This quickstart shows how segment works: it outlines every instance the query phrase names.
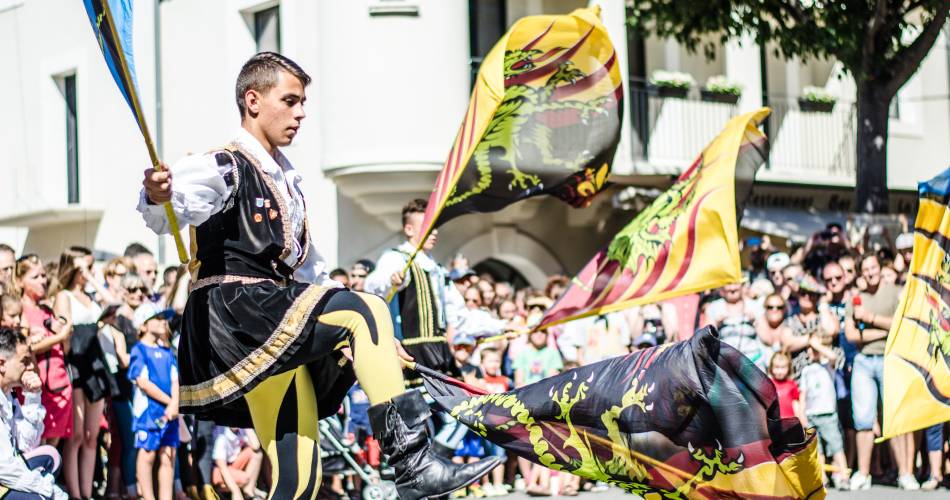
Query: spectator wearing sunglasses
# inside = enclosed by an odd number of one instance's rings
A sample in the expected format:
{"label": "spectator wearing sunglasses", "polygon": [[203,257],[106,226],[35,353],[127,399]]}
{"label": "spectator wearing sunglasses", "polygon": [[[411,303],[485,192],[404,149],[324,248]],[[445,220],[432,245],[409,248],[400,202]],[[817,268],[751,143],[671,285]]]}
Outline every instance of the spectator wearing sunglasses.
{"label": "spectator wearing sunglasses", "polygon": [[122,303],[124,294],[124,290],[121,284],[123,279],[129,272],[130,266],[127,259],[123,257],[118,257],[108,261],[103,269],[103,275],[105,283],[105,288],[110,292],[115,303]]}
{"label": "spectator wearing sunglasses", "polygon": [[[136,274],[130,272],[122,278],[119,286],[122,291],[123,300],[108,328],[113,340],[118,366],[115,379],[118,387],[118,395],[113,397],[111,407],[117,427],[112,434],[112,446],[109,451],[110,455],[110,472],[114,475],[121,464],[122,482],[127,492],[134,495],[136,483],[136,451],[134,447],[134,434],[132,430],[132,399],[133,387],[127,376],[127,372],[130,362],[130,352],[138,341],[138,332],[134,324],[134,312],[147,300],[148,292],[144,280]],[[114,493],[119,485],[119,481],[110,481]]]}

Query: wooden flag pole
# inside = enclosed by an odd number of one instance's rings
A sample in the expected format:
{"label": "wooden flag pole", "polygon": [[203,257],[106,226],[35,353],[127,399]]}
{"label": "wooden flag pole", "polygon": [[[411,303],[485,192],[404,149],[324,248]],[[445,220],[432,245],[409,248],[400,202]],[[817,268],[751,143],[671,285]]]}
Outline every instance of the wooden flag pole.
{"label": "wooden flag pole", "polygon": [[[128,84],[129,97],[134,110],[135,117],[146,144],[153,168],[158,171],[163,171],[160,161],[143,115],[137,94],[137,90],[130,76],[124,52],[121,46],[116,46],[119,62],[119,68],[122,73],[123,78]],[[190,260],[180,232],[178,221],[170,202],[162,203],[175,242],[179,259],[182,264],[187,264]],[[106,23],[114,41],[119,45],[120,42],[108,1],[101,2],[106,19]]]}

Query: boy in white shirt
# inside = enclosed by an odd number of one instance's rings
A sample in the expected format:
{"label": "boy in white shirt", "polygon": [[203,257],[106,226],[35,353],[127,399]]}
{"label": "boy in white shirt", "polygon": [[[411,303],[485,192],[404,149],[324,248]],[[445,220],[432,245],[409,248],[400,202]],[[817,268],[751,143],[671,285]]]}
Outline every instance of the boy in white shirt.
{"label": "boy in white shirt", "polygon": [[810,340],[808,350],[811,362],[802,369],[799,381],[800,388],[805,405],[805,414],[809,424],[816,428],[824,451],[820,456],[823,463],[825,455],[832,455],[833,463],[837,470],[831,475],[834,486],[839,489],[848,489],[849,479],[847,471],[847,461],[844,451],[842,433],[837,414],[837,397],[832,369],[836,355],[831,348],[831,335],[813,335]]}
{"label": "boy in white shirt", "polygon": [[215,465],[212,476],[215,487],[229,492],[233,500],[240,500],[246,498],[262,498],[266,496],[265,492],[255,489],[263,460],[263,454],[256,436],[252,430],[232,427],[216,426],[214,433],[214,441],[212,455]]}

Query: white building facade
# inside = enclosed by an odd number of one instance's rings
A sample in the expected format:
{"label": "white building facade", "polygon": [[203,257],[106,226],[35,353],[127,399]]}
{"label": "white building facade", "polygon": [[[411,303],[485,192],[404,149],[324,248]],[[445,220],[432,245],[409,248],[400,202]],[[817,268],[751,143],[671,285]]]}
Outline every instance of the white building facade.
{"label": "white building facade", "polygon": [[[186,154],[203,152],[227,143],[239,125],[233,82],[243,62],[258,50],[277,50],[298,62],[315,80],[308,90],[307,117],[294,143],[284,151],[302,174],[315,243],[329,261],[345,267],[361,257],[373,258],[399,242],[399,210],[408,199],[427,196],[452,141],[468,101],[474,67],[505,29],[523,15],[566,13],[589,2],[575,0],[135,0],[135,65],[143,107],[164,159],[170,163]],[[623,0],[601,0],[603,16],[629,76],[623,137],[614,168],[616,185],[587,210],[572,210],[554,200],[529,200],[497,214],[464,216],[441,229],[436,255],[444,260],[459,252],[502,276],[516,269],[519,278],[538,287],[549,273],[573,273],[634,214],[622,209],[626,186],[664,186],[687,165],[730,115],[768,103],[777,110],[767,129],[773,142],[770,163],[758,176],[763,185],[746,226],[776,234],[793,233],[776,213],[810,204],[829,213],[844,212],[854,180],[853,85],[833,62],[778,60],[749,41],[722,46],[712,62],[664,39],[637,40],[625,31]],[[154,249],[164,263],[176,261],[172,238],[152,235],[134,210],[143,172],[150,162],[137,128],[102,59],[81,3],[73,0],[0,0],[0,92],[7,97],[0,136],[0,241],[49,259],[73,243],[118,255],[133,240]],[[950,165],[950,115],[947,36],[943,35],[915,76],[900,93],[891,126],[889,146],[889,182],[897,211],[917,184]],[[657,69],[686,71],[701,84],[711,75],[724,75],[743,84],[743,95],[736,105],[703,102],[694,89],[686,100],[655,97],[643,80]],[[793,101],[807,84],[824,87],[841,98],[832,113],[803,113]]]}

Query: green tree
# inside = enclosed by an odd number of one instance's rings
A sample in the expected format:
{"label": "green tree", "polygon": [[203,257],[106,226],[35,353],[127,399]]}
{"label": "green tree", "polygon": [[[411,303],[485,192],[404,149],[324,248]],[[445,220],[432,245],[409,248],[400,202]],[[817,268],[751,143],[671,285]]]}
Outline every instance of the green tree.
{"label": "green tree", "polygon": [[711,58],[713,46],[743,35],[752,35],[760,45],[772,41],[783,56],[833,58],[841,62],[854,79],[857,87],[856,211],[875,213],[887,211],[886,163],[889,105],[896,93],[914,73],[935,42],[948,17],[950,0],[643,0],[627,0],[628,23],[639,32],[674,38],[691,50],[701,49]]}

